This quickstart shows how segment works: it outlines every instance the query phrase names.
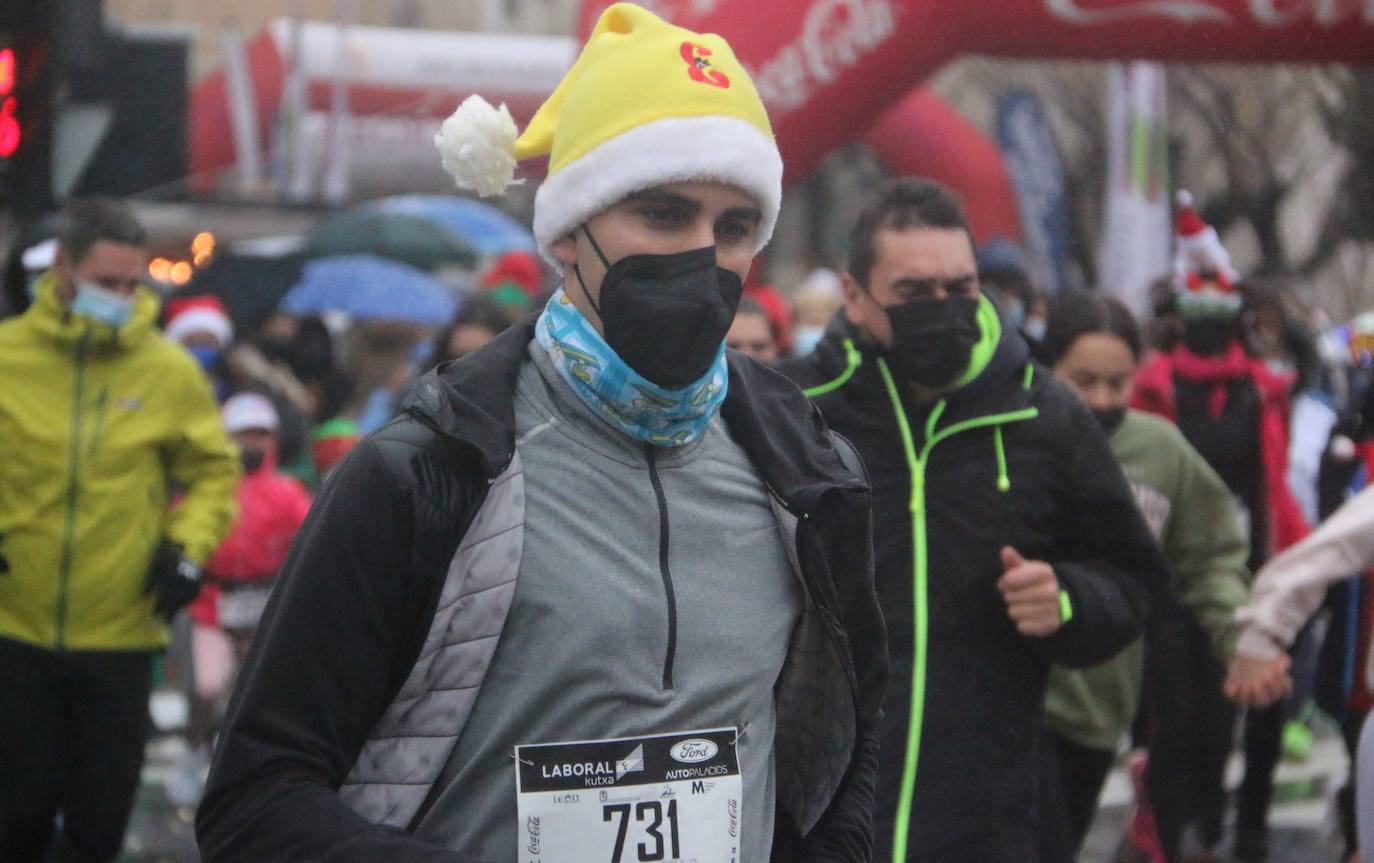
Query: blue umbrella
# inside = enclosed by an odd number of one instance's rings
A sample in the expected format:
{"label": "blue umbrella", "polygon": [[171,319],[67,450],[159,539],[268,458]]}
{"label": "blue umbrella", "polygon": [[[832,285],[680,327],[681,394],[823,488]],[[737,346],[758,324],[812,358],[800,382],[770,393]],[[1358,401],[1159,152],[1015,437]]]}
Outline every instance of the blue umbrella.
{"label": "blue umbrella", "polygon": [[363,209],[394,214],[407,215],[436,223],[462,240],[465,245],[483,254],[494,256],[512,250],[535,251],[536,243],[529,229],[494,206],[462,197],[439,195],[405,195],[385,198],[363,205]]}
{"label": "blue umbrella", "polygon": [[401,263],[369,255],[347,255],[320,259],[306,263],[301,280],[287,293],[280,306],[281,311],[293,314],[311,314],[331,311],[344,312],[358,320],[407,322],[425,325],[441,326],[451,321],[459,302],[443,283],[422,271]]}

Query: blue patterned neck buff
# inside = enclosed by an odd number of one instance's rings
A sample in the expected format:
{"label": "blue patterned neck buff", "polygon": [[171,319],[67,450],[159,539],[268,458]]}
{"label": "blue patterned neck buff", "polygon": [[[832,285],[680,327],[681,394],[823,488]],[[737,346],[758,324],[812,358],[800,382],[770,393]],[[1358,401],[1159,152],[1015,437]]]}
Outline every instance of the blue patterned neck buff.
{"label": "blue patterned neck buff", "polygon": [[711,367],[699,380],[679,390],[664,389],[635,373],[609,346],[561,289],[548,302],[536,325],[536,341],[548,353],[560,376],[594,413],[628,436],[660,446],[682,446],[702,436],[725,399],[729,383],[723,343]]}

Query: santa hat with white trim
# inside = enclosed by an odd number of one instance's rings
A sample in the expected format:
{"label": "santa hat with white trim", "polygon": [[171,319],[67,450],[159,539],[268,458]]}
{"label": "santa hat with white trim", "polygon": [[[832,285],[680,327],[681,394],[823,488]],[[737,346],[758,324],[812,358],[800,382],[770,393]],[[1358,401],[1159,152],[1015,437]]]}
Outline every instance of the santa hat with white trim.
{"label": "santa hat with white trim", "polygon": [[690,181],[711,181],[737,186],[756,198],[763,212],[756,251],[770,239],[780,207],[782,163],[763,104],[749,76],[723,38],[678,27],[631,3],[617,3],[604,12],[575,63],[520,136],[505,105],[495,109],[478,95],[467,98],[434,138],[444,165],[460,187],[488,197],[502,193],[513,181],[517,160],[548,155],[548,176],[535,195],[534,232],[541,252],[552,261],[551,245],[593,216],[635,192],[658,185]]}
{"label": "santa hat with white trim", "polygon": [[168,301],[165,334],[168,339],[179,342],[193,333],[206,332],[215,337],[223,348],[231,343],[233,335],[232,323],[223,304],[218,297],[206,294]]}
{"label": "santa hat with white trim", "polygon": [[257,393],[248,392],[237,394],[229,398],[221,408],[221,417],[225,430],[231,434],[252,430],[276,432],[279,426],[279,417],[270,400]]}
{"label": "santa hat with white trim", "polygon": [[52,268],[55,262],[58,240],[54,238],[49,238],[29,247],[22,253],[21,262],[23,269],[32,273],[40,273]]}
{"label": "santa hat with white trim", "polygon": [[1186,313],[1232,315],[1239,313],[1243,299],[1235,289],[1240,274],[1232,267],[1230,257],[1214,227],[1204,221],[1195,210],[1192,194],[1181,189],[1176,195],[1176,245],[1174,263],[1174,280],[1180,309]]}

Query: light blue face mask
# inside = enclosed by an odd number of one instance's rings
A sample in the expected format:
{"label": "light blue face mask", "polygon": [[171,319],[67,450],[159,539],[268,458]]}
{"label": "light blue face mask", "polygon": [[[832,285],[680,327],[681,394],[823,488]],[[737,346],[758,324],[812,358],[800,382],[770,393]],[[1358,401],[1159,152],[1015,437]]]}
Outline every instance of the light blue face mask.
{"label": "light blue face mask", "polygon": [[133,295],[126,296],[104,288],[97,284],[83,281],[77,284],[76,296],[71,306],[72,314],[83,316],[94,321],[105,324],[115,329],[121,328],[130,318],[134,309],[135,299]]}
{"label": "light blue face mask", "polygon": [[825,330],[824,326],[807,325],[797,326],[793,333],[793,355],[798,356],[806,356],[813,352],[823,337]]}
{"label": "light blue face mask", "polygon": [[1007,308],[1007,317],[1014,328],[1020,329],[1025,322],[1026,314],[1025,304],[1021,300],[1017,300],[1010,303]]}
{"label": "light blue face mask", "polygon": [[549,355],[560,376],[589,408],[613,427],[634,438],[660,446],[682,446],[702,436],[725,399],[729,383],[723,342],[713,362],[702,377],[682,389],[666,390],[639,375],[612,350],[599,333],[560,289],[548,302],[536,325],[536,341]]}

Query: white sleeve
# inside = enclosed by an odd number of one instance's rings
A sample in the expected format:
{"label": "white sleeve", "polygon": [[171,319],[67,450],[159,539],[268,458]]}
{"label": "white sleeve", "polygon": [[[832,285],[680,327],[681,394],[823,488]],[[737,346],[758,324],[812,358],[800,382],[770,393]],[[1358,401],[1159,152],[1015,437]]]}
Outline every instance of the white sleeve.
{"label": "white sleeve", "polygon": [[1328,585],[1356,574],[1374,563],[1374,484],[1371,484],[1341,507],[1306,538],[1272,559],[1257,573],[1248,602],[1237,611],[1237,620],[1244,626],[1237,647],[1237,654],[1258,658],[1270,658],[1292,643],[1301,627],[1321,605]]}

